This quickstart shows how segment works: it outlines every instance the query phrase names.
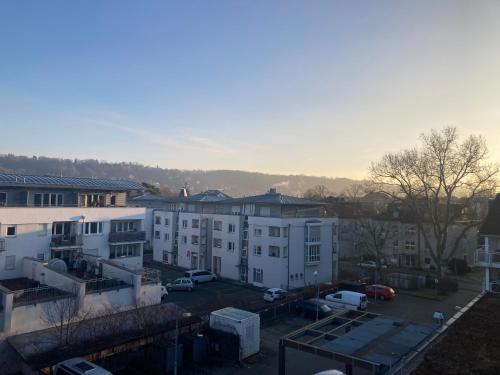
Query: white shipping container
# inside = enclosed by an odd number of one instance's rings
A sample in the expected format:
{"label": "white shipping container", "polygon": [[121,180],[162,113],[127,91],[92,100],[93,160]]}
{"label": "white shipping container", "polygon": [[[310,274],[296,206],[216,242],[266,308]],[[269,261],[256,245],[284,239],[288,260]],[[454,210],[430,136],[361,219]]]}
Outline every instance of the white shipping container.
{"label": "white shipping container", "polygon": [[235,334],[240,337],[240,354],[239,359],[241,360],[259,352],[260,348],[260,315],[232,307],[228,307],[220,310],[214,311],[210,314],[209,326],[213,329]]}

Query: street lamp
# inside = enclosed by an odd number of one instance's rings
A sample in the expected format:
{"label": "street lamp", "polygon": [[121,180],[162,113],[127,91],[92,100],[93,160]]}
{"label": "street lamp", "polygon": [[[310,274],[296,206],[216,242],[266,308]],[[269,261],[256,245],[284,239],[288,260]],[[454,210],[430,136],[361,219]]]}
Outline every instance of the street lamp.
{"label": "street lamp", "polygon": [[316,310],[316,321],[318,321],[319,313],[319,285],[317,279],[318,273],[317,269],[315,272],[314,270],[315,281],[317,288],[317,293]]}
{"label": "street lamp", "polygon": [[[174,375],[177,375],[178,353],[178,321],[179,319],[178,308],[176,305],[175,323],[176,321],[175,330],[175,341],[174,362]],[[188,312],[181,314],[182,319],[183,318],[191,317],[192,314]]]}

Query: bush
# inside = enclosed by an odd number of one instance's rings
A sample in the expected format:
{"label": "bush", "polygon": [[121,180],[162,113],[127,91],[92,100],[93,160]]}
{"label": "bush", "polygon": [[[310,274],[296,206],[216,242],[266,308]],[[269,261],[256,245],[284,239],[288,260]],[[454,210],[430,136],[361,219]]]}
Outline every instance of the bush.
{"label": "bush", "polygon": [[442,278],[438,284],[438,290],[442,292],[456,292],[458,289],[458,283],[455,281],[451,279],[446,278]]}
{"label": "bush", "polygon": [[448,263],[448,267],[450,271],[457,275],[463,275],[468,272],[469,267],[466,260],[458,258],[452,258]]}

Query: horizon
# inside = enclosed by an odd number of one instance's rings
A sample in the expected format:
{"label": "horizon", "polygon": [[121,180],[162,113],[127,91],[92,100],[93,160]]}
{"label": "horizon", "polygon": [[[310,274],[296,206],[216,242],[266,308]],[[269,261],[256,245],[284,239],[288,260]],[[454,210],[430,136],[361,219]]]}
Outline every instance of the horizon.
{"label": "horizon", "polygon": [[[8,15],[0,25],[0,39],[5,57],[0,61],[0,128],[2,132],[2,153],[43,155],[56,158],[104,160],[115,164],[126,160],[148,166],[184,170],[228,170],[270,174],[339,178],[365,179],[370,163],[386,153],[408,148],[417,143],[420,134],[449,125],[456,126],[462,138],[470,134],[480,134],[487,140],[500,139],[500,114],[499,105],[500,69],[498,65],[500,30],[500,3],[456,1],[426,2],[372,2],[289,1],[263,2],[201,1],[140,4],[126,1],[68,3],[55,1],[51,3],[6,1],[0,4],[0,14]],[[500,149],[490,142],[490,160],[500,162]]]}

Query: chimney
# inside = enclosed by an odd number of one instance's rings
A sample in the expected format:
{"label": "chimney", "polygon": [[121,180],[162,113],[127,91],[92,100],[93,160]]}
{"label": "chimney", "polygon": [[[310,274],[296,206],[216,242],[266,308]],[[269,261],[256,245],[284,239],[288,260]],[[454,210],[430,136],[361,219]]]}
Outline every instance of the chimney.
{"label": "chimney", "polygon": [[270,188],[268,194],[276,194],[277,192],[276,188]]}
{"label": "chimney", "polygon": [[185,188],[181,188],[179,193],[178,197],[187,197],[189,196],[189,192],[187,188],[183,187]]}

